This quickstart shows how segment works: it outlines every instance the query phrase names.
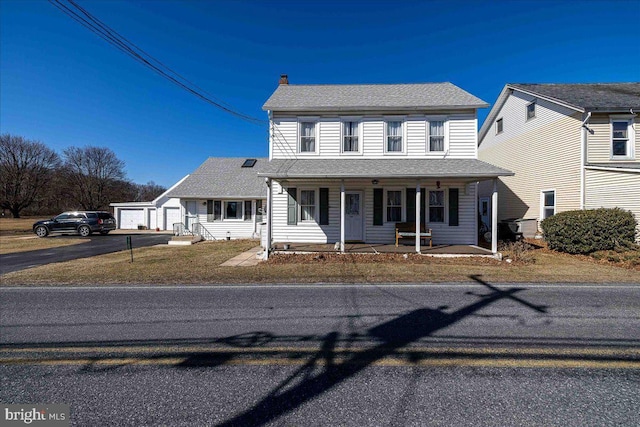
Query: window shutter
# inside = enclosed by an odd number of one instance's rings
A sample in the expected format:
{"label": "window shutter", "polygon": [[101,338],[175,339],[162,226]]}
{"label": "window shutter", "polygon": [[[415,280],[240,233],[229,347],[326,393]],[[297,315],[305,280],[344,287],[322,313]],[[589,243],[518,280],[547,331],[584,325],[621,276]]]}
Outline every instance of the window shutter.
{"label": "window shutter", "polygon": [[329,225],[329,188],[319,188],[319,194],[320,198],[319,200],[320,208],[319,206],[320,211],[320,215],[319,222],[320,225]]}
{"label": "window shutter", "polygon": [[373,208],[374,212],[373,213],[373,225],[383,225],[383,208],[384,210],[383,201],[383,189],[379,188],[375,188],[373,191],[374,195],[373,196],[374,207]]}
{"label": "window shutter", "polygon": [[416,207],[415,204],[416,188],[406,188],[406,222],[415,223],[415,211]]}
{"label": "window shutter", "polygon": [[287,190],[288,195],[287,210],[287,225],[297,225],[297,188],[289,187]]}
{"label": "window shutter", "polygon": [[455,188],[451,188],[449,191],[449,226],[459,226],[459,189]]}

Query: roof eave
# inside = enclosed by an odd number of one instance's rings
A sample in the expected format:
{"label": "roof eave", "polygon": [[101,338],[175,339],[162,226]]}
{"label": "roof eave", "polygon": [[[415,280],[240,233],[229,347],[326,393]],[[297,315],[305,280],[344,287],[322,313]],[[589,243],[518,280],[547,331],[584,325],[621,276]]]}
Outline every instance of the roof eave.
{"label": "roof eave", "polygon": [[319,175],[303,174],[300,175],[276,173],[272,174],[268,173],[261,173],[259,176],[275,179],[343,179],[347,178],[352,179],[368,179],[372,178],[381,179],[404,179],[427,178],[483,178],[488,179],[503,176],[514,176],[515,173],[508,171],[503,172],[493,173],[458,174],[452,173],[430,174],[413,174],[393,175],[375,174],[375,176],[370,174],[364,175],[342,174],[317,174]]}
{"label": "roof eave", "polygon": [[392,110],[405,112],[422,111],[433,111],[453,109],[471,109],[488,108],[491,104],[483,103],[477,104],[462,104],[448,105],[426,106],[378,106],[374,107],[368,106],[345,106],[337,107],[333,106],[311,107],[281,107],[264,105],[262,109],[265,111],[280,112],[323,112],[346,111],[388,112]]}

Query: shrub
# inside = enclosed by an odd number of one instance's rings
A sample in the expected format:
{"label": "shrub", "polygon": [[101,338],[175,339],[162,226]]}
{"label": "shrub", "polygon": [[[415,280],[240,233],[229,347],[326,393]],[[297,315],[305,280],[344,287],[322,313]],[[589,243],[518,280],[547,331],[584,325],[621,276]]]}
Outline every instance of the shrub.
{"label": "shrub", "polygon": [[610,250],[620,247],[634,246],[637,221],[632,213],[619,208],[608,209],[601,208],[592,210],[581,210],[562,212],[543,220],[541,224],[545,239],[550,249],[556,250],[573,254],[587,254],[602,250]]}
{"label": "shrub", "polygon": [[509,259],[515,262],[528,263],[535,263],[534,250],[537,248],[523,240],[520,240],[515,242],[500,242],[499,247],[500,252],[503,252],[504,256]]}

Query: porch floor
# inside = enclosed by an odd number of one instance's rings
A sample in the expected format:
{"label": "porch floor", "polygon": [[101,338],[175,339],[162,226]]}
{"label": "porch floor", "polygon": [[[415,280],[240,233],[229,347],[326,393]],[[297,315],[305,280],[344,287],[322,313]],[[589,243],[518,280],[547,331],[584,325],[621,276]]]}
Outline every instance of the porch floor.
{"label": "porch floor", "polygon": [[[359,254],[368,253],[372,254],[379,253],[387,253],[410,254],[415,253],[415,245],[404,245],[400,244],[397,248],[394,244],[345,243],[345,253]],[[489,256],[493,255],[491,251],[474,245],[435,245],[431,248],[428,246],[421,246],[421,254],[428,255],[458,255],[465,256],[482,255]],[[274,245],[276,252],[289,253],[295,252],[318,253],[336,253],[334,244],[294,243],[288,243],[289,248],[284,250],[284,243],[278,243]]]}

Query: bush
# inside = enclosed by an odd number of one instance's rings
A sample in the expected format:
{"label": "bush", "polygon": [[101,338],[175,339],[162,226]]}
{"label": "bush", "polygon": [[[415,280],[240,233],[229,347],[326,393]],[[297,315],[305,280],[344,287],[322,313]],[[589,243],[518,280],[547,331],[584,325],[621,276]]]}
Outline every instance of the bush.
{"label": "bush", "polygon": [[541,222],[541,227],[546,241],[550,249],[556,250],[573,254],[588,254],[596,251],[607,250],[612,250],[616,248],[634,246],[637,221],[632,213],[619,208],[608,209],[601,208],[592,210],[580,210],[563,212],[550,217]]}
{"label": "bush", "polygon": [[520,240],[515,242],[503,242],[505,241],[499,243],[499,249],[507,259],[510,259],[515,262],[528,263],[535,263],[534,250],[537,248],[523,240]]}

